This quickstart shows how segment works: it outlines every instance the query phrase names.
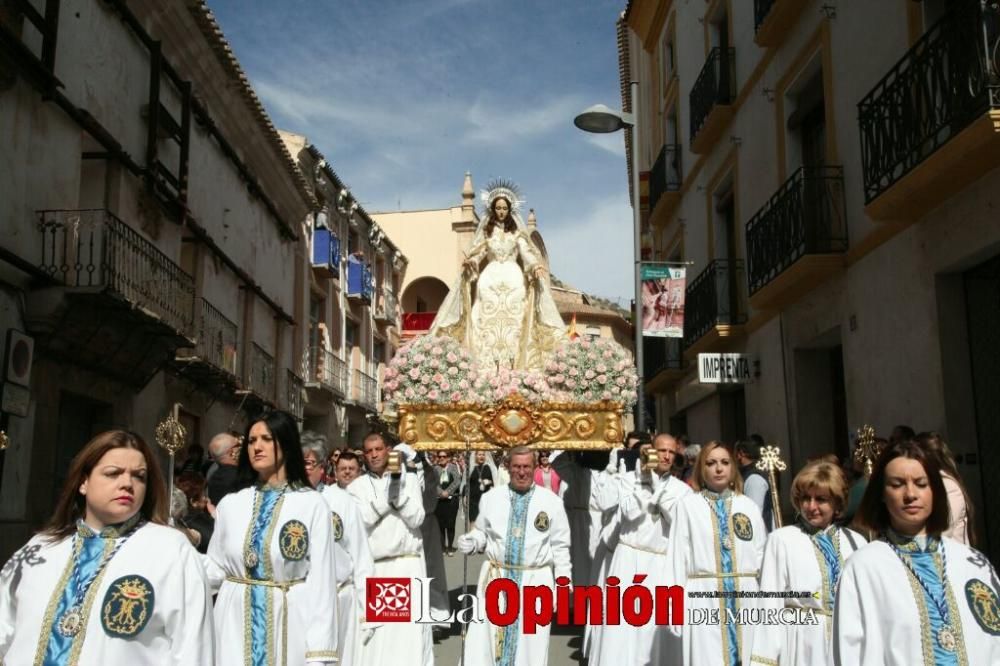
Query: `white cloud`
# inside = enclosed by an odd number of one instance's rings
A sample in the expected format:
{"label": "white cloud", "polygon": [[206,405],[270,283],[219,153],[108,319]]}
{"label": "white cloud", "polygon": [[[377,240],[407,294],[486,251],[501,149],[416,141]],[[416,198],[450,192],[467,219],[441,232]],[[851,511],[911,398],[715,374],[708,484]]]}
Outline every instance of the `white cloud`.
{"label": "white cloud", "polygon": [[627,194],[592,201],[584,209],[583,216],[577,216],[580,205],[572,205],[563,210],[553,211],[540,219],[539,224],[549,255],[552,272],[560,279],[585,292],[606,297],[629,297],[633,291],[633,256],[632,215]]}
{"label": "white cloud", "polygon": [[622,132],[612,132],[614,133],[600,134],[587,133],[586,137],[586,141],[599,149],[622,158],[624,161],[625,155],[625,146]]}

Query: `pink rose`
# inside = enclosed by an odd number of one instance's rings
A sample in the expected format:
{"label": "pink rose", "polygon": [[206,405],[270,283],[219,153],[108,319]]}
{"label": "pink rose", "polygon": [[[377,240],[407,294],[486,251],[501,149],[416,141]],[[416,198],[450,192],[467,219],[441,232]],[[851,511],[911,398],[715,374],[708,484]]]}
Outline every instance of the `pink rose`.
{"label": "pink rose", "polygon": [[605,373],[609,370],[608,369],[603,363],[599,363],[595,368],[597,372],[601,373]]}
{"label": "pink rose", "polygon": [[420,369],[415,367],[410,370],[408,374],[411,379],[416,380],[418,379],[420,375]]}
{"label": "pink rose", "polygon": [[458,368],[454,366],[448,368],[447,374],[452,377],[454,377],[458,375]]}
{"label": "pink rose", "polygon": [[412,399],[416,396],[414,389],[412,388],[407,388],[405,392],[405,395],[407,399]]}
{"label": "pink rose", "polygon": [[458,356],[453,352],[449,352],[446,357],[446,358],[448,362],[453,364],[458,362]]}
{"label": "pink rose", "polygon": [[462,399],[462,395],[460,392],[456,391],[456,392],[451,393],[450,398],[452,402],[460,402]]}
{"label": "pink rose", "polygon": [[439,373],[435,373],[433,376],[433,381],[438,384],[439,384],[443,381],[444,377],[443,375]]}
{"label": "pink rose", "polygon": [[439,397],[439,392],[435,389],[431,389],[427,394],[427,398],[432,401],[436,401]]}
{"label": "pink rose", "polygon": [[598,383],[603,385],[607,383],[608,379],[606,375],[602,374],[601,374],[596,377],[596,379]]}
{"label": "pink rose", "polygon": [[579,371],[575,368],[569,368],[568,373],[569,377],[576,377],[579,375]]}
{"label": "pink rose", "polygon": [[459,389],[463,390],[464,391],[468,390],[470,386],[468,381],[464,379],[460,381],[458,385]]}

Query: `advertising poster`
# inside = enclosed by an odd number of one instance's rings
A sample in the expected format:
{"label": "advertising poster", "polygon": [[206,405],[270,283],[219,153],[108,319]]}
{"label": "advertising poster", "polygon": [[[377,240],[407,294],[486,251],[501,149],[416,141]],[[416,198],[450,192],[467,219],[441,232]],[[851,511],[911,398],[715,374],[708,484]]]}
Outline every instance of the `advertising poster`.
{"label": "advertising poster", "polygon": [[642,319],[643,335],[648,336],[678,338],[683,338],[686,273],[686,268],[653,263],[641,265],[642,293]]}

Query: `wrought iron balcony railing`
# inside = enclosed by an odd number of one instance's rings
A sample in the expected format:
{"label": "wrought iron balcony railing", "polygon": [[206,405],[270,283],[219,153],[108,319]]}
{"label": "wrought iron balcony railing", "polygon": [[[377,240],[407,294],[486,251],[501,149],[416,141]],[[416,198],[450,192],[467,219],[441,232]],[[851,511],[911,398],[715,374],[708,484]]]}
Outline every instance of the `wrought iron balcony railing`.
{"label": "wrought iron balcony railing", "polygon": [[841,253],[847,251],[847,227],[845,213],[846,208],[843,180],[843,168],[838,166],[802,167],[787,180],[746,225],[749,290],[752,295],[805,255]]}
{"label": "wrought iron balcony railing", "polygon": [[754,8],[755,30],[759,30],[766,19],[776,1],[777,0],[754,0]]}
{"label": "wrought iron balcony railing", "polygon": [[303,396],[304,384],[303,380],[290,370],[286,370],[285,388],[283,404],[282,407],[299,420],[304,419],[304,403]]}
{"label": "wrought iron balcony railing", "polygon": [[949,11],[922,36],[859,103],[859,120],[862,148],[863,175],[866,204],[874,200],[988,110],[1000,108],[1000,79],[998,75],[998,49],[1000,45],[1000,10],[994,1],[981,4],[980,0],[956,0]]}
{"label": "wrought iron balcony railing", "polygon": [[716,326],[723,325],[738,325],[746,322],[746,311],[739,288],[743,278],[743,260],[718,259],[711,262],[687,287],[685,309],[685,329],[684,346],[689,347]]}
{"label": "wrought iron balcony railing", "polygon": [[310,380],[315,381],[341,395],[347,395],[348,369],[346,362],[327,349],[320,347],[311,347],[310,352]]}
{"label": "wrought iron balcony railing", "polygon": [[237,375],[238,344],[239,334],[237,325],[226,317],[208,301],[202,298],[201,303],[201,312],[196,349],[196,355],[212,365],[233,375]]}
{"label": "wrought iron balcony railing", "polygon": [[354,399],[361,405],[373,411],[376,409],[378,396],[377,391],[378,382],[375,378],[363,372],[359,369],[354,369]]}
{"label": "wrought iron balcony railing", "polygon": [[713,108],[717,105],[730,103],[736,97],[735,72],[735,48],[727,48],[727,57],[723,57],[722,48],[714,47],[710,52],[707,60],[690,93],[690,136],[692,141],[705,124]]}
{"label": "wrought iron balcony railing", "polygon": [[275,400],[275,381],[276,377],[274,357],[269,354],[256,343],[251,343],[247,361],[247,388],[254,393],[267,400]]}
{"label": "wrought iron balcony railing", "polygon": [[152,243],[105,208],[80,210],[43,210],[37,212],[39,230],[42,236],[42,256],[40,268],[58,282],[68,287],[101,289],[151,314],[181,334],[193,337],[194,280]]}
{"label": "wrought iron balcony railing", "polygon": [[649,181],[650,199],[650,211],[655,210],[656,205],[662,195],[668,192],[677,192],[681,189],[682,183],[681,158],[682,153],[680,144],[666,144],[662,148],[657,159],[652,168]]}
{"label": "wrought iron balcony railing", "polygon": [[647,381],[654,378],[662,372],[668,370],[681,370],[686,366],[683,357],[683,342],[681,338],[644,337],[644,374]]}

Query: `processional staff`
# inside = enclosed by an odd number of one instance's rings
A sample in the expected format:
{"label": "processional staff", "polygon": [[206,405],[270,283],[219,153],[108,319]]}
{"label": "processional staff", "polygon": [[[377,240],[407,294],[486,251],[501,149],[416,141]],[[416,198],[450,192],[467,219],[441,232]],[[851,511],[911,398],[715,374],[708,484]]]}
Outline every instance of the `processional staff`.
{"label": "processional staff", "polygon": [[156,440],[158,445],[169,453],[168,488],[170,501],[172,501],[174,485],[174,467],[175,453],[185,446],[187,432],[185,427],[178,421],[180,403],[175,403],[172,413],[158,424],[155,431]]}
{"label": "processional staff", "polygon": [[870,479],[873,469],[874,461],[878,458],[881,452],[881,448],[876,440],[874,428],[870,425],[866,424],[857,430],[857,443],[853,455],[855,463],[863,463],[865,477]]}
{"label": "processional staff", "polygon": [[768,473],[768,476],[773,507],[772,511],[776,524],[778,528],[782,527],[782,517],[777,486],[776,471],[786,471],[786,464],[780,457],[780,448],[775,445],[764,446],[761,452],[760,458],[756,464],[758,470]]}

